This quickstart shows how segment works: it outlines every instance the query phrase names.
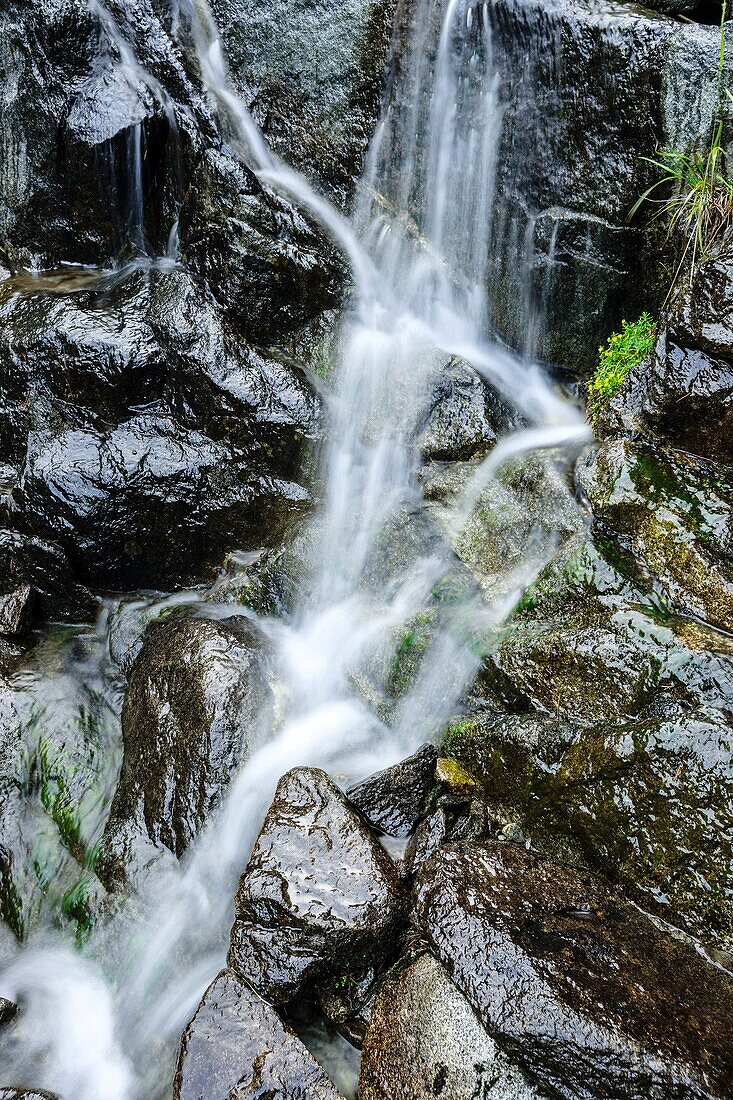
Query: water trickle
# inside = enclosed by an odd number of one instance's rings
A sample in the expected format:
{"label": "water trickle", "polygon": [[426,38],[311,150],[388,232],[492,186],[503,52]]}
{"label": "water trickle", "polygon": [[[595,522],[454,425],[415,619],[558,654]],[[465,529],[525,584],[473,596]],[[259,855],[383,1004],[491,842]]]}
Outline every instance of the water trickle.
{"label": "water trickle", "polygon": [[[242,156],[266,185],[297,203],[331,234],[349,260],[354,280],[354,300],[344,316],[323,473],[324,506],[315,524],[315,583],[290,620],[261,622],[274,644],[282,696],[276,728],[260,731],[259,747],[233,778],[226,799],[182,862],[153,874],[137,896],[97,926],[81,961],[71,948],[56,947],[43,990],[36,980],[48,947],[29,944],[0,976],[0,994],[29,995],[22,1036],[10,1044],[11,1075],[31,1074],[34,1084],[98,1100],[146,1100],[167,1094],[177,1041],[203,990],[224,960],[234,890],[273,787],[284,772],[297,764],[316,764],[345,780],[369,773],[410,753],[425,737],[438,736],[471,684],[479,665],[475,636],[499,623],[518,596],[516,589],[491,606],[470,590],[449,601],[435,596],[456,564],[448,543],[401,539],[398,520],[422,515],[418,436],[436,379],[453,355],[470,362],[530,423],[529,429],[503,442],[476,472],[461,505],[463,519],[502,460],[528,450],[581,440],[587,433],[579,414],[553,391],[539,370],[489,343],[484,286],[491,246],[494,161],[501,122],[486,9],[472,0],[421,0],[410,7],[394,84],[369,152],[354,218],[349,221],[274,155],[228,78],[220,38],[206,0],[183,0],[174,10],[194,42],[203,83]],[[389,705],[386,683],[375,684],[381,706],[370,706],[358,689],[359,678],[427,605],[438,622],[416,675],[395,705]],[[57,1027],[53,1001],[63,1004],[67,981],[80,984],[74,1028]],[[66,1073],[78,1045],[85,1046],[72,1080]],[[96,1058],[85,1036],[104,1031]],[[525,584],[537,564],[530,562],[515,586]],[[133,65],[123,44],[116,43],[124,63]]]}

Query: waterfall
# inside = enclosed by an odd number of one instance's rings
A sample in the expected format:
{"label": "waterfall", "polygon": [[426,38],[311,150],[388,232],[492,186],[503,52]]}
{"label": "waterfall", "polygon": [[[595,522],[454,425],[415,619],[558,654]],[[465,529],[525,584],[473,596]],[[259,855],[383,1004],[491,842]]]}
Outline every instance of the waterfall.
{"label": "waterfall", "polygon": [[[421,0],[413,4],[398,73],[369,150],[354,217],[349,221],[274,154],[229,79],[218,32],[206,0],[181,0],[173,14],[195,45],[202,82],[241,155],[266,187],[289,197],[321,224],[345,253],[354,279],[354,298],[344,314],[323,472],[324,505],[314,524],[317,566],[313,589],[288,622],[261,622],[274,644],[283,690],[283,717],[233,779],[224,802],[179,867],[161,869],[141,893],[97,926],[81,960],[71,948],[54,945],[49,933],[24,948],[0,977],[0,993],[28,996],[23,1035],[11,1051],[10,1077],[24,1077],[75,1100],[149,1100],[169,1090],[178,1037],[209,981],[224,962],[234,889],[277,779],[295,764],[322,765],[342,780],[359,777],[402,758],[428,737],[438,737],[477,673],[475,632],[501,622],[513,600],[488,606],[471,593],[438,607],[439,626],[411,687],[388,718],[366,704],[354,686],[354,671],[364,668],[424,607],[454,564],[449,548],[406,548],[396,568],[373,577],[395,518],[422,510],[417,437],[437,376],[454,355],[467,361],[531,422],[525,432],[503,442],[477,471],[461,505],[464,517],[501,460],[530,449],[579,441],[588,434],[578,412],[558,397],[538,369],[491,343],[484,286],[491,245],[492,180],[501,120],[486,9],[474,0]],[[67,985],[73,989],[74,1027],[57,1026],[57,1014],[64,1016]],[[41,966],[52,950],[53,967]]]}

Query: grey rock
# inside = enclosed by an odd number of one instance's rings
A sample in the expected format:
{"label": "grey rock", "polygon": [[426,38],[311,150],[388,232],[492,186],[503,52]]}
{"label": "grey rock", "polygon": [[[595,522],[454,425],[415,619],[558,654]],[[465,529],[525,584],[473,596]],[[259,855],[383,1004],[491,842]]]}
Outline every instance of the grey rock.
{"label": "grey rock", "polygon": [[265,643],[255,625],[242,617],[213,622],[179,615],[154,623],[147,632],[143,647],[131,672],[122,715],[124,754],[121,774],[104,837],[100,876],[109,886],[137,875],[141,856],[150,859],[160,848],[181,856],[220,799],[236,766],[244,759],[272,705],[272,693],[267,678]]}
{"label": "grey rock", "polygon": [[9,1086],[10,1087],[0,1087],[0,1100],[63,1100],[57,1094],[35,1089]]}
{"label": "grey rock", "polygon": [[[657,1100],[705,1100],[730,1096],[733,1083],[733,1059],[727,1039],[733,1008],[733,976],[706,960],[695,948],[663,932],[637,908],[621,900],[603,882],[587,872],[540,859],[514,844],[465,844],[441,849],[422,868],[416,892],[416,918],[435,952],[490,1033],[525,1071],[553,1095],[574,1100],[602,1096],[619,1100],[631,1100],[642,1095]],[[683,1010],[670,1012],[671,1005],[685,1006]]]}
{"label": "grey rock", "polygon": [[449,978],[444,967],[429,954],[423,954],[415,960],[398,964],[382,984],[374,1005],[362,1053],[359,1087],[360,1100],[430,1100],[439,1095],[455,1100],[474,1100],[478,1096],[497,1096],[504,1100],[532,1100],[540,1095],[501,1052],[479,1022],[474,1011]]}
{"label": "grey rock", "polygon": [[425,744],[414,754],[403,761],[372,776],[347,790],[347,798],[367,819],[374,828],[390,836],[405,837],[410,835],[426,812],[428,800],[435,784],[435,766],[438,752],[433,745]]}
{"label": "grey rock", "polygon": [[24,633],[29,625],[32,611],[32,599],[33,593],[31,587],[27,584],[22,584],[11,592],[0,596],[0,635],[16,635]]}
{"label": "grey rock", "polygon": [[388,951],[399,924],[403,903],[398,875],[390,859],[341,792],[323,771],[297,767],[281,779],[249,862],[241,878],[235,902],[236,917],[231,936],[229,964],[274,1004],[286,1002],[309,980],[335,973],[361,971]]}
{"label": "grey rock", "polygon": [[0,1025],[6,1024],[13,1020],[19,1011],[19,1006],[13,1002],[5,998],[0,997]]}
{"label": "grey rock", "polygon": [[183,1033],[173,1091],[174,1100],[254,1100],[265,1097],[269,1100],[338,1100],[339,1095],[327,1076],[290,1028],[283,1024],[277,1013],[231,970],[224,970],[216,978],[206,992],[193,1018]]}
{"label": "grey rock", "polygon": [[433,391],[430,410],[418,440],[425,460],[453,461],[464,460],[484,454],[494,446],[498,437],[517,424],[517,418],[473,368],[459,360],[453,360],[440,375]]}

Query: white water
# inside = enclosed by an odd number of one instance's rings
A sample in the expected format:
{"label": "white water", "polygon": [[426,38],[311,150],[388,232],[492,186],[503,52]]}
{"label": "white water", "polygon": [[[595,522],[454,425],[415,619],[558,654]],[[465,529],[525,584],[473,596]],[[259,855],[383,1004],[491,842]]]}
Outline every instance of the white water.
{"label": "white water", "polygon": [[[234,889],[275,784],[284,771],[298,764],[317,764],[342,780],[367,774],[407,754],[428,737],[437,737],[469,688],[477,669],[474,635],[503,619],[517,593],[493,608],[472,597],[439,609],[438,630],[406,695],[394,706],[371,707],[357,687],[427,602],[453,564],[449,549],[415,548],[389,525],[420,512],[418,431],[439,371],[453,354],[467,360],[525,415],[532,427],[502,443],[478,470],[455,514],[464,519],[501,460],[529,449],[577,441],[587,434],[578,413],[559,398],[536,368],[487,343],[484,280],[489,253],[493,166],[501,120],[485,10],[473,0],[421,0],[415,6],[410,48],[402,59],[401,94],[385,112],[372,143],[357,210],[351,223],[270,151],[256,124],[229,82],[219,36],[205,0],[188,0],[177,5],[181,26],[192,32],[202,77],[223,125],[265,185],[288,196],[321,223],[344,251],[354,278],[354,301],[344,317],[323,471],[324,505],[316,529],[315,574],[309,595],[290,622],[263,622],[278,655],[281,698],[276,728],[260,731],[260,746],[233,779],[226,799],[180,867],[163,864],[147,886],[95,932],[83,955],[53,941],[48,933],[26,946],[0,975],[0,995],[24,998],[24,1012],[1,1076],[58,1091],[67,1100],[149,1100],[169,1090],[177,1039],[204,989],[224,960]],[[384,568],[395,542],[401,545],[400,560]],[[386,705],[385,683],[376,682],[377,698]],[[438,33],[434,66],[429,44]],[[124,64],[137,64],[119,46]]]}

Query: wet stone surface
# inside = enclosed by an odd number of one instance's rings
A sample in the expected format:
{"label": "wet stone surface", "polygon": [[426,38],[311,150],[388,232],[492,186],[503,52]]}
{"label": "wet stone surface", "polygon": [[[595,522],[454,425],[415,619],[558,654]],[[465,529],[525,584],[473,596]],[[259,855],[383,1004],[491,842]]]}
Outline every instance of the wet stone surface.
{"label": "wet stone surface", "polygon": [[661,1100],[728,1098],[733,1087],[733,1059],[728,1038],[733,1010],[733,976],[706,961],[694,948],[662,932],[639,910],[626,902],[588,872],[543,860],[512,844],[464,844],[439,850],[421,869],[416,891],[416,917],[435,952],[488,1030],[537,1082],[556,1096],[631,1100],[642,1095]]}
{"label": "wet stone surface", "polygon": [[425,813],[430,795],[435,785],[435,767],[438,751],[430,744],[423,746],[414,754],[398,764],[370,777],[347,791],[348,799],[367,819],[376,830],[394,837],[407,837],[412,833]]}
{"label": "wet stone surface", "polygon": [[318,976],[362,970],[393,948],[403,905],[398,875],[389,857],[326,773],[315,769],[296,768],[281,779],[248,864],[242,876],[235,901],[236,917],[231,936],[229,965],[248,980],[264,996],[276,1004],[290,1000],[306,982]]}
{"label": "wet stone surface", "polygon": [[339,1095],[327,1076],[290,1028],[283,1024],[277,1013],[231,970],[224,970],[216,978],[206,992],[193,1018],[183,1033],[173,1091],[174,1100],[289,1100],[338,1100]]}

